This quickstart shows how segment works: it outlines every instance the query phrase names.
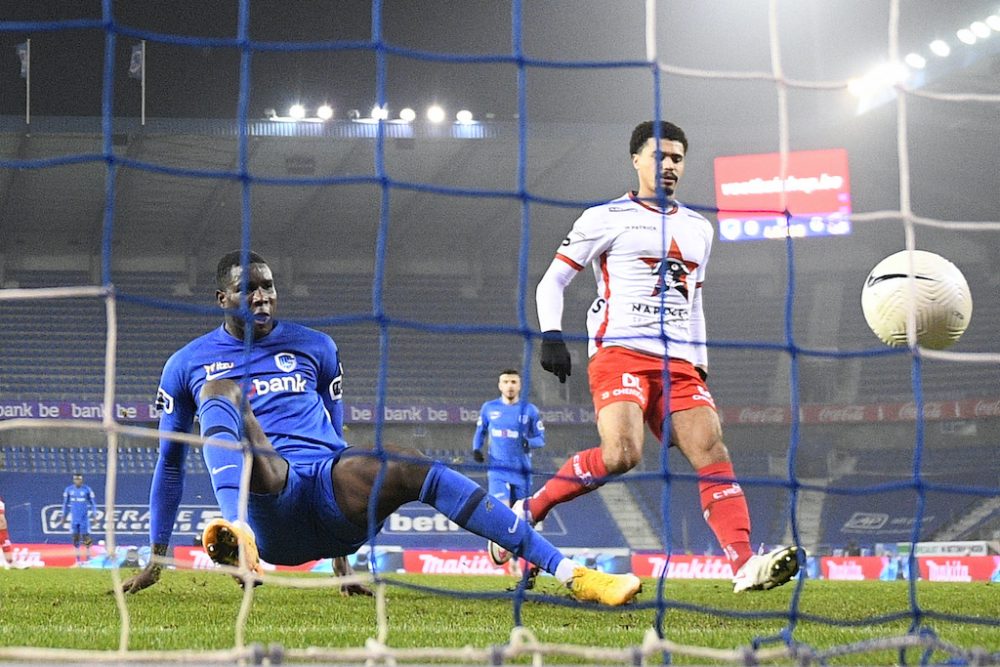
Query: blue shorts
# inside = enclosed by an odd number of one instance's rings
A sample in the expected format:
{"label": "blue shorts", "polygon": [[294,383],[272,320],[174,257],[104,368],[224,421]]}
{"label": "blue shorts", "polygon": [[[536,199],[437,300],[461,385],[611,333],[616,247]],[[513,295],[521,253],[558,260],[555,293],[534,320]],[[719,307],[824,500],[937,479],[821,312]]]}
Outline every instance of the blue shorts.
{"label": "blue shorts", "polygon": [[333,490],[332,471],[345,449],[327,458],[309,463],[289,463],[288,479],[283,490],[278,495],[250,494],[248,506],[248,519],[255,533],[260,556],[269,563],[283,565],[297,565],[308,561],[347,555],[353,553],[368,540],[368,529],[359,527],[348,521],[337,504]]}
{"label": "blue shorts", "polygon": [[90,532],[90,526],[89,521],[83,520],[85,521],[77,522],[75,521],[71,522],[71,534],[76,535],[85,536],[89,536]]}
{"label": "blue shorts", "polygon": [[488,492],[490,496],[499,500],[509,506],[515,501],[519,499],[526,498],[530,493],[528,483],[524,480],[515,482],[495,474],[490,474],[488,477]]}

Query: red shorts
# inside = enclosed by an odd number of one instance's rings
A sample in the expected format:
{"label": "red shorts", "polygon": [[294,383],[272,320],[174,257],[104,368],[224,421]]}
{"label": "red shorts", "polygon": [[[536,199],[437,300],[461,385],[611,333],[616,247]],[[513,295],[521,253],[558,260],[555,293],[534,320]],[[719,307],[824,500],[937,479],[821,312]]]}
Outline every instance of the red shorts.
{"label": "red shorts", "polygon": [[669,397],[664,395],[664,362],[662,358],[637,352],[620,347],[606,347],[601,349],[590,359],[588,367],[589,381],[596,413],[608,404],[624,401],[636,403],[643,411],[644,419],[657,439],[662,440],[662,425],[668,409],[672,413],[700,406],[706,406],[716,410],[715,403],[705,384],[692,364],[686,360],[672,358],[668,360],[669,378]]}

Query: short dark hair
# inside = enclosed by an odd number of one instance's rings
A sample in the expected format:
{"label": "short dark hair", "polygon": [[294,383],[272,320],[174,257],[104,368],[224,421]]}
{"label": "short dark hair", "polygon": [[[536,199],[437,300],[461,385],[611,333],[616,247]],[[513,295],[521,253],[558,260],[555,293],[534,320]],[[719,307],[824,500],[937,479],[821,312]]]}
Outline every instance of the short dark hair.
{"label": "short dark hair", "polygon": [[[235,250],[227,253],[221,257],[217,265],[216,280],[218,289],[224,290],[228,287],[231,274],[231,269],[235,266],[241,266],[242,250]],[[267,261],[260,255],[250,250],[249,255],[249,264],[267,264]]]}
{"label": "short dark hair", "polygon": [[678,126],[668,121],[651,121],[643,122],[636,126],[632,133],[629,146],[631,155],[637,154],[648,140],[656,136],[656,126],[659,125],[659,138],[681,142],[686,155],[688,148],[688,142],[684,131]]}
{"label": "short dark hair", "polygon": [[508,368],[501,371],[499,375],[501,376],[506,375],[515,375],[520,376],[519,370],[510,368]]}

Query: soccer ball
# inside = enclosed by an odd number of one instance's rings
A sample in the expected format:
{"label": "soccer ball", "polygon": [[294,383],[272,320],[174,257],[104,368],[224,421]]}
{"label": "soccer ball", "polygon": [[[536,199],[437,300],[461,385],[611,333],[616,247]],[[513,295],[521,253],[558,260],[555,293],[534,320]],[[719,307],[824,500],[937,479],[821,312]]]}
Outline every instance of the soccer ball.
{"label": "soccer ball", "polygon": [[[914,286],[916,334],[918,344],[923,347],[936,350],[947,348],[956,342],[967,328],[972,314],[972,300],[967,281],[961,271],[950,261],[932,252],[916,250],[912,253],[915,282]],[[867,276],[861,293],[861,304],[866,321],[876,335],[887,345],[895,347],[907,345],[907,319],[911,293],[910,272],[910,253],[905,250],[889,256],[878,263]]]}

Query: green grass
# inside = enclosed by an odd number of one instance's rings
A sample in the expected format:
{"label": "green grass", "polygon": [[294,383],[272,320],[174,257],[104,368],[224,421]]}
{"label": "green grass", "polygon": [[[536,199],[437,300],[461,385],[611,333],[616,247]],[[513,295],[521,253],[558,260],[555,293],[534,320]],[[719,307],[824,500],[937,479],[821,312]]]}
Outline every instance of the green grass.
{"label": "green grass", "polygon": [[[119,648],[120,619],[107,571],[46,569],[0,572],[0,661],[5,647],[33,647],[113,650]],[[243,594],[229,577],[210,573],[171,571],[154,587],[126,598],[131,622],[129,650],[227,649],[235,646],[235,622]],[[342,598],[332,589],[292,589],[270,584],[256,589],[246,628],[245,642],[279,643],[287,649],[364,647],[366,640],[377,635],[376,605],[371,598]],[[508,643],[514,623],[512,600],[456,598],[403,586],[390,586],[387,597],[389,628],[386,644],[394,648],[471,646],[481,648]],[[664,595],[670,605],[699,605],[721,613],[690,611],[673,606],[666,611],[663,626],[665,638],[682,645],[734,649],[747,646],[756,638],[772,636],[786,626],[788,620],[738,617],[739,612],[787,612],[795,589],[791,585],[763,593],[734,595],[725,581],[670,581]],[[904,582],[844,582],[808,581],[800,598],[799,613],[835,620],[835,624],[799,618],[793,639],[815,650],[905,634],[911,619],[875,623],[866,619],[909,611],[909,586]],[[655,602],[657,582],[649,580],[637,606],[609,611],[590,605],[560,604],[531,600],[522,607],[522,623],[540,642],[614,648],[639,645],[656,618]],[[923,623],[944,641],[965,648],[979,647],[993,653],[1000,652],[1000,626],[945,621],[934,614],[957,614],[996,622],[1000,617],[1000,587],[984,583],[946,584],[921,582],[917,587],[917,601],[926,616]],[[510,580],[487,577],[393,575],[391,581],[456,591],[501,593]],[[882,650],[828,661],[832,664],[897,664],[897,650]],[[551,577],[540,578],[538,592],[570,600]],[[710,664],[712,660],[676,654],[674,664]],[[911,649],[907,662],[919,662],[920,655]],[[935,652],[934,661],[945,661],[947,653]],[[581,662],[567,657],[552,662]]]}

